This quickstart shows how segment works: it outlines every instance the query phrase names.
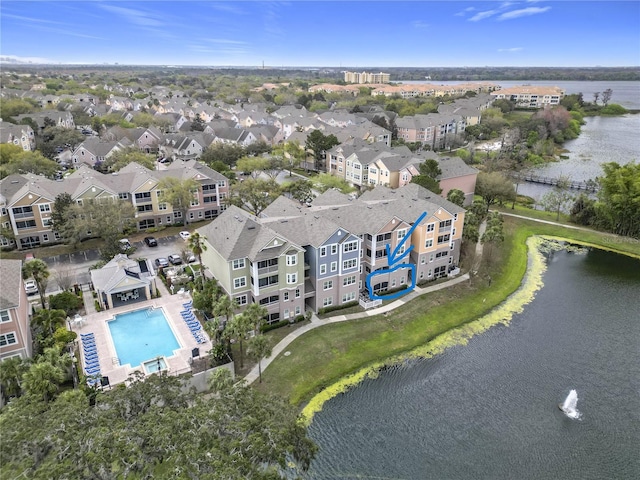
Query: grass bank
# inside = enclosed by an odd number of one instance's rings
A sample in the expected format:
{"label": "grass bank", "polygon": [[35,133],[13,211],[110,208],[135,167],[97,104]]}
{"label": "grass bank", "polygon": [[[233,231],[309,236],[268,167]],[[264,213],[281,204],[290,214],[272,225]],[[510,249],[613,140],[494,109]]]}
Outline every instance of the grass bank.
{"label": "grass bank", "polygon": [[327,325],[311,331],[298,339],[287,348],[291,355],[278,357],[263,373],[263,383],[255,387],[288,397],[293,404],[302,404],[322,390],[351,375],[350,383],[357,382],[363,376],[415,349],[426,345],[444,333],[483,317],[519,288],[527,266],[527,238],[533,235],[546,235],[613,250],[640,258],[640,243],[596,232],[587,232],[505,216],[505,241],[500,248],[493,248],[489,259],[485,254],[481,274],[469,281],[441,291],[425,295],[388,314],[369,318]]}

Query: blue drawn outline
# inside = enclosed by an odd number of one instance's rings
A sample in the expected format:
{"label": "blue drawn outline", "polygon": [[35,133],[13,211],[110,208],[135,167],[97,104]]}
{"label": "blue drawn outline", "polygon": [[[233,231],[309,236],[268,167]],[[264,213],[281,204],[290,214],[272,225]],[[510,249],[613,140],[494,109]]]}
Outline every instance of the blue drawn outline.
{"label": "blue drawn outline", "polygon": [[[404,245],[421,222],[426,217],[427,213],[425,210],[417,219],[405,235],[402,242],[399,242],[395,249],[390,253],[390,243],[385,245],[388,259],[388,265],[386,269],[374,271],[369,273],[366,278],[366,285],[370,298],[375,300],[378,299],[385,300],[397,298],[410,292],[416,287],[416,266],[409,263],[403,263],[390,268],[393,265],[404,259],[410,252],[413,248],[412,244],[398,257],[398,253],[402,245]],[[398,269],[407,267],[412,270],[412,284],[405,289],[400,291],[385,295],[378,295],[374,293],[371,284],[371,277],[383,273],[391,273]]]}

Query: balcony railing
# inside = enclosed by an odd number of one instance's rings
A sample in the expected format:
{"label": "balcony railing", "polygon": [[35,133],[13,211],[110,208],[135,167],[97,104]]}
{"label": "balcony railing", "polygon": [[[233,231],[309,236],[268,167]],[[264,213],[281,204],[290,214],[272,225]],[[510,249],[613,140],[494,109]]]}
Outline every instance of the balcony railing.
{"label": "balcony railing", "polygon": [[259,276],[267,273],[271,273],[278,272],[279,266],[277,265],[273,265],[275,266],[271,266],[260,268],[258,268],[258,274]]}

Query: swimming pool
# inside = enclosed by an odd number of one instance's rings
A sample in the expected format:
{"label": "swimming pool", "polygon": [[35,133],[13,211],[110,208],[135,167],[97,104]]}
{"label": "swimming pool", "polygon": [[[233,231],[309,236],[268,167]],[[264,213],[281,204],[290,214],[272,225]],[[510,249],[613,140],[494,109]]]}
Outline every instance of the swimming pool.
{"label": "swimming pool", "polygon": [[107,322],[117,354],[120,365],[130,364],[133,369],[146,361],[160,357],[170,357],[180,346],[166,318],[162,309],[155,309],[149,308],[116,315],[113,320]]}

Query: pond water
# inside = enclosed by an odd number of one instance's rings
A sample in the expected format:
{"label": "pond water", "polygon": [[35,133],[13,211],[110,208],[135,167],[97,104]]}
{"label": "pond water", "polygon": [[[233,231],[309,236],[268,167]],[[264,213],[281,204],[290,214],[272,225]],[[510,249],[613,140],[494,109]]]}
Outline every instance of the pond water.
{"label": "pond water", "polygon": [[[640,472],[640,354],[640,261],[593,248],[583,255],[559,250],[550,256],[542,290],[508,326],[497,326],[471,340],[467,346],[455,347],[434,358],[412,361],[389,369],[326,403],[323,410],[315,416],[308,433],[321,447],[306,478],[317,479],[387,478],[400,479],[605,479],[639,478]],[[558,407],[573,388],[577,391],[580,420],[569,419]]]}

